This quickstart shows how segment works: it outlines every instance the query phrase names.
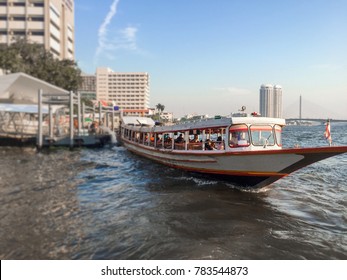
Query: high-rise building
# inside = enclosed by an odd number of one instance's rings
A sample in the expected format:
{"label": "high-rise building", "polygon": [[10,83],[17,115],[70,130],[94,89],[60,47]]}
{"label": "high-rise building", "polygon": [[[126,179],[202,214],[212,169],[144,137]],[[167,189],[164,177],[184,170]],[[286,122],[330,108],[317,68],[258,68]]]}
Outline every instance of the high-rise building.
{"label": "high-rise building", "polygon": [[259,109],[261,116],[268,117],[272,117],[273,109],[273,86],[270,84],[262,84],[260,90],[260,109]]}
{"label": "high-rise building", "polygon": [[80,86],[79,85],[78,91],[80,92],[81,96],[87,98],[91,100],[96,100],[96,76],[94,75],[90,75],[83,73],[81,74],[82,82]]}
{"label": "high-rise building", "polygon": [[29,42],[33,42],[44,45],[45,49],[51,52],[57,59],[74,59],[74,0],[0,0],[0,43],[6,44],[10,44],[18,37],[26,38]]}
{"label": "high-rise building", "polygon": [[275,85],[273,89],[273,117],[278,118],[282,118],[282,87],[279,85]]}
{"label": "high-rise building", "polygon": [[117,106],[127,115],[146,115],[149,111],[149,74],[145,72],[114,72],[108,68],[97,68],[96,75],[96,94],[97,100],[114,101]]}
{"label": "high-rise building", "polygon": [[268,84],[262,84],[260,90],[260,97],[259,110],[261,115],[265,117],[270,117],[281,118],[282,116],[282,87],[278,85],[272,86],[274,85]]}

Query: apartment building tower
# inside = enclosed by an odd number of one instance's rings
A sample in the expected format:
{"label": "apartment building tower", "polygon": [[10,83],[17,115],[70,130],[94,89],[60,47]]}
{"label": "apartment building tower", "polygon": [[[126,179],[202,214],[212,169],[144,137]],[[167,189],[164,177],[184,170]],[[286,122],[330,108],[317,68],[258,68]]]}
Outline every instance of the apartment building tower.
{"label": "apartment building tower", "polygon": [[117,106],[127,115],[147,115],[149,111],[149,74],[145,72],[115,72],[108,68],[99,67],[96,72],[96,94],[97,100],[114,101]]}
{"label": "apartment building tower", "polygon": [[263,84],[260,89],[260,97],[259,110],[261,115],[265,117],[269,117],[280,118],[282,117],[282,87],[279,85]]}
{"label": "apartment building tower", "polygon": [[9,45],[18,37],[26,38],[30,42],[41,44],[58,59],[70,59],[74,60],[75,55],[74,40],[74,0],[0,0],[0,43]]}
{"label": "apartment building tower", "polygon": [[282,118],[282,87],[279,85],[274,85],[273,92],[273,117],[276,118]]}
{"label": "apartment building tower", "polygon": [[78,90],[81,94],[81,96],[87,98],[91,100],[96,100],[96,76],[83,73],[81,74],[82,82],[80,86],[79,86]]}

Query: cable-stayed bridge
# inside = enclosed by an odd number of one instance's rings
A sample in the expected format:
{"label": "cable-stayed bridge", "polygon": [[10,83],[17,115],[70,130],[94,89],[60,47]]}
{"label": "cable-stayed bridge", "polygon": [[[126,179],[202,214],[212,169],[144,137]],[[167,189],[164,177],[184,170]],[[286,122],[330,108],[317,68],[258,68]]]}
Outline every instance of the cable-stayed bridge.
{"label": "cable-stayed bridge", "polygon": [[[285,118],[287,123],[295,123],[295,122],[299,124],[300,123],[308,123],[306,122],[320,123],[324,124],[326,123],[328,119],[317,118]],[[329,119],[332,122],[347,122],[347,120],[345,119]]]}
{"label": "cable-stayed bridge", "polygon": [[347,120],[346,115],[342,116],[341,114],[337,113],[331,108],[324,108],[324,107],[302,97],[300,102],[300,98],[295,102],[287,106],[284,106],[283,113],[283,117],[289,120],[298,121],[298,120],[307,121],[326,122],[327,119],[334,121],[346,122]]}

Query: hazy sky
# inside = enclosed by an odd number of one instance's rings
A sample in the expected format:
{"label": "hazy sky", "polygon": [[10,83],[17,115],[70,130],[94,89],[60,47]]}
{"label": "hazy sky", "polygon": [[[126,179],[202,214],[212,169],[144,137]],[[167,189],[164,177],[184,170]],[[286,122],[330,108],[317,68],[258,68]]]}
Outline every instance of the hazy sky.
{"label": "hazy sky", "polygon": [[297,116],[299,96],[303,95],[304,105],[304,115],[339,118],[347,118],[347,0],[214,0],[75,0],[75,35],[76,57],[79,66],[84,72],[94,74],[97,67],[108,67],[119,72],[148,72],[150,76],[150,103],[153,107],[158,103],[164,104],[166,111],[174,112],[176,117],[189,113],[225,115],[236,111],[244,105],[251,111],[259,111],[259,88],[262,83],[280,84],[283,88],[283,106],[285,117]]}

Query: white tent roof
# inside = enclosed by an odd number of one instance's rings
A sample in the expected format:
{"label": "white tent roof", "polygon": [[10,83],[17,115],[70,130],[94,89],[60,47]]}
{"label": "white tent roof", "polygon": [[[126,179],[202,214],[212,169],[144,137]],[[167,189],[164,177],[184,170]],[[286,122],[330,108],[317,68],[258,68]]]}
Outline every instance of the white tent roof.
{"label": "white tent roof", "polygon": [[[32,104],[27,105],[21,104],[8,104],[0,103],[0,112],[4,112],[23,113],[29,113],[33,114],[38,113],[38,105]],[[43,105],[42,112],[45,114],[49,113],[48,112],[48,107],[46,104],[44,107]]]}
{"label": "white tent roof", "polygon": [[24,73],[16,73],[14,74],[4,75],[0,76],[0,103],[5,103],[28,104],[38,104],[38,92],[41,88],[44,93],[68,93],[68,91],[31,76]]}
{"label": "white tent roof", "polygon": [[129,116],[123,116],[122,119],[124,123],[124,124],[129,125],[141,125],[154,126],[155,124],[154,120],[151,119],[147,117],[143,117]]}

